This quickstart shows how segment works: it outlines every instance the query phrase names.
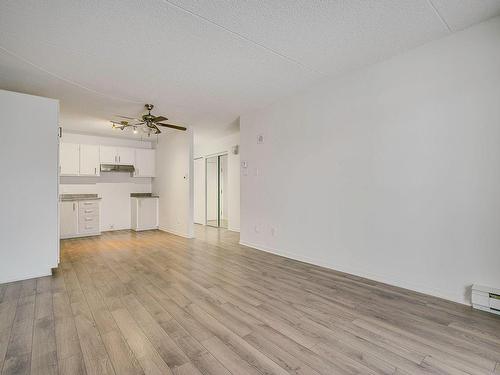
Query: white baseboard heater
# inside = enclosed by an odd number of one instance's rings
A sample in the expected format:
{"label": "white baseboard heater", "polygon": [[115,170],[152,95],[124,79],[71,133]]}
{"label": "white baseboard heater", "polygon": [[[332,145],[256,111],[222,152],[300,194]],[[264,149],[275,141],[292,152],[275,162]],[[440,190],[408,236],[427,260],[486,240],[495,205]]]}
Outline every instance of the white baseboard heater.
{"label": "white baseboard heater", "polygon": [[472,285],[472,304],[474,308],[500,315],[500,289],[491,288],[479,285]]}

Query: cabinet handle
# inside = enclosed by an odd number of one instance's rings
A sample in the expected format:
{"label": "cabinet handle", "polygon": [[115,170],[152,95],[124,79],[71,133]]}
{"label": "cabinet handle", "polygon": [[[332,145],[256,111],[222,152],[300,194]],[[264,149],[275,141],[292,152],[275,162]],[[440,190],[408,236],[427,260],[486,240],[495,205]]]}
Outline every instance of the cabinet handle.
{"label": "cabinet handle", "polygon": [[96,168],[95,166],[94,171],[95,169],[94,174],[97,175],[97,167]]}
{"label": "cabinet handle", "polygon": [[87,213],[91,213],[94,211],[92,210],[86,210],[83,212]]}
{"label": "cabinet handle", "polygon": [[90,218],[85,218],[85,221],[91,221],[94,219]]}
{"label": "cabinet handle", "polygon": [[121,162],[121,156],[122,155],[118,156],[120,164]]}
{"label": "cabinet handle", "polygon": [[84,205],[92,205],[92,202],[84,202]]}
{"label": "cabinet handle", "polygon": [[75,203],[73,203],[73,211],[75,211]]}

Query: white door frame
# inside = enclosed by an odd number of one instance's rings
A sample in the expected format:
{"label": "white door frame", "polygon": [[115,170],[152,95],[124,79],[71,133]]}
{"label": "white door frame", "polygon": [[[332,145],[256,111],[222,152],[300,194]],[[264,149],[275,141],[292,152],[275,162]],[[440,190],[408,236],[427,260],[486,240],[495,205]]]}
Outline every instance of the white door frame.
{"label": "white door frame", "polygon": [[219,157],[222,156],[228,156],[229,155],[228,151],[223,151],[221,152],[220,152],[204,156],[205,162],[204,160],[205,168],[205,225],[209,225],[207,223],[207,211],[208,201],[207,196],[208,198],[207,189],[208,191],[207,182],[207,165],[206,161],[208,158],[217,157],[217,163],[218,185],[218,190],[217,198],[218,202],[217,204],[218,208],[217,211],[217,215],[219,219],[217,221],[218,226],[216,227],[220,227],[220,206],[219,202],[220,198],[220,186],[219,188],[220,175],[219,177],[220,172]]}

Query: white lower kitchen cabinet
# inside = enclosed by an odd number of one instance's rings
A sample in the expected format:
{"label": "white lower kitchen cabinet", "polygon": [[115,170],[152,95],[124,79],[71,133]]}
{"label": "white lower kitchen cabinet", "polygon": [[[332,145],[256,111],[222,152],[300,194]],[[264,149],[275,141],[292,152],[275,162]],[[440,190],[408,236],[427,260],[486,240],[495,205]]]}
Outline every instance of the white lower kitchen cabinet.
{"label": "white lower kitchen cabinet", "polygon": [[159,201],[157,197],[131,197],[131,211],[132,209],[131,225],[133,230],[138,231],[156,229],[158,228],[158,203]]}
{"label": "white lower kitchen cabinet", "polygon": [[78,202],[74,201],[61,201],[60,204],[60,238],[66,238],[71,237],[78,232]]}
{"label": "white lower kitchen cabinet", "polygon": [[82,200],[60,201],[60,239],[99,235],[100,235],[99,210],[99,200],[94,199],[90,200]]}

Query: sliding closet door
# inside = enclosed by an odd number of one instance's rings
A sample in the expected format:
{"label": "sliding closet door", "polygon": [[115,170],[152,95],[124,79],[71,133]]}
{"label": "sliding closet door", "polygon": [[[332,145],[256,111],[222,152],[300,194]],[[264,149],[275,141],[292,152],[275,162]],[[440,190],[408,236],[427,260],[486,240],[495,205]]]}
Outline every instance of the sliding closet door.
{"label": "sliding closet door", "polygon": [[210,226],[219,227],[219,214],[218,216],[219,208],[219,195],[218,166],[218,156],[214,156],[206,159],[206,224]]}
{"label": "sliding closet door", "polygon": [[227,174],[228,156],[226,155],[220,155],[219,158],[219,227],[228,228],[228,191],[228,172]]}

